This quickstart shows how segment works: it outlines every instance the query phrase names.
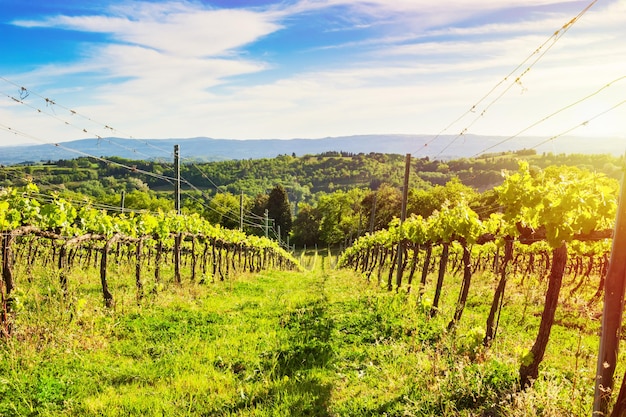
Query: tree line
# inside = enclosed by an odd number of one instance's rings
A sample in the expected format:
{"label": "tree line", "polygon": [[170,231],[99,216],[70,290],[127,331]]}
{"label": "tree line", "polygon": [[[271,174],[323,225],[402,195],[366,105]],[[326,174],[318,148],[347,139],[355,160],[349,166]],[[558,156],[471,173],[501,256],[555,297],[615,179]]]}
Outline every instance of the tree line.
{"label": "tree line", "polygon": [[[242,226],[248,234],[266,235],[265,210],[268,210],[269,225],[275,235],[280,225],[280,238],[298,245],[348,245],[359,236],[385,228],[400,211],[404,156],[376,153],[350,154],[342,152],[328,152],[320,155],[281,155],[272,159],[238,160],[182,165],[183,188],[182,201],[183,213],[197,213],[212,223],[233,229]],[[38,165],[0,167],[0,186],[9,187],[22,186],[31,181],[37,183],[44,192],[54,191],[64,198],[78,200],[88,199],[103,205],[131,210],[168,211],[173,210],[172,184],[162,178],[173,176],[173,165],[165,161],[132,161],[119,158],[109,158],[113,163],[83,157]],[[480,215],[489,215],[495,200],[492,189],[503,182],[503,171],[516,170],[520,159],[528,160],[531,171],[538,172],[552,165],[577,166],[615,178],[619,177],[623,157],[618,158],[610,155],[573,155],[537,154],[533,149],[514,152],[484,155],[479,158],[443,161],[420,158],[412,160],[408,206],[408,213],[427,217],[446,201],[455,201],[461,196],[469,196],[472,206],[481,207]],[[156,174],[149,177],[141,172]]]}

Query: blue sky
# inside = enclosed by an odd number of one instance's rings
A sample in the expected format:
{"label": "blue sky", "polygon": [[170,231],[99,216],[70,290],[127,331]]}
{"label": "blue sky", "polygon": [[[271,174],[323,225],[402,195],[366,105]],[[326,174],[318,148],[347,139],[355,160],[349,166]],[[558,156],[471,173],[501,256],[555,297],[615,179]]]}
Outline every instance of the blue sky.
{"label": "blue sky", "polygon": [[[418,134],[457,133],[513,135],[523,130],[525,135],[551,137],[595,118],[571,134],[594,137],[626,137],[626,105],[619,106],[598,118],[593,117],[626,100],[626,15],[626,1],[600,0],[555,43],[525,74],[537,54],[482,101],[478,102],[553,34],[588,5],[589,1],[497,0],[368,0],[148,1],[0,0],[0,145],[58,141],[97,136],[131,136],[137,138],[207,137],[242,139],[271,138],[303,138],[382,133]],[[525,131],[541,119],[612,83],[596,95]],[[476,103],[475,111],[452,123]],[[30,94],[20,93],[18,86],[25,87]]]}

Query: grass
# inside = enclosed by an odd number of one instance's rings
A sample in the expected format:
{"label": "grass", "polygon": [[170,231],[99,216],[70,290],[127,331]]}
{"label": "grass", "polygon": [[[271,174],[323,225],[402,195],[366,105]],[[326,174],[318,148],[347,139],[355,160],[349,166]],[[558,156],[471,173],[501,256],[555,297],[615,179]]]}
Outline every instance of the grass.
{"label": "grass", "polygon": [[31,283],[20,279],[14,337],[0,344],[0,416],[443,416],[574,416],[591,414],[598,323],[576,313],[576,299],[560,310],[541,375],[530,390],[519,392],[517,382],[519,359],[532,344],[538,324],[543,283],[512,279],[503,313],[498,338],[490,351],[480,347],[487,310],[486,304],[494,289],[494,278],[487,273],[475,278],[464,317],[455,333],[446,332],[459,287],[459,277],[447,277],[441,313],[433,319],[427,319],[428,306],[417,303],[414,296],[386,292],[347,271],[331,269],[334,258],[315,254],[302,259],[311,272],[269,272],[200,285],[186,282],[183,286],[168,284],[158,293],[150,292],[139,305],[135,300],[131,267],[113,267],[111,285],[117,302],[113,310],[103,308],[95,271],[73,270],[68,295],[63,297],[54,273],[35,267]]}

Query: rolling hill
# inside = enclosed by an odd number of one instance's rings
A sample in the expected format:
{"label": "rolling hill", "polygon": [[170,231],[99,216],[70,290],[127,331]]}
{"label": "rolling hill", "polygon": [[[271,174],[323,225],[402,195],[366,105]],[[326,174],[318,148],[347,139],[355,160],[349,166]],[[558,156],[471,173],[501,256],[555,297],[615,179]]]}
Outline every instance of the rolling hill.
{"label": "rolling hill", "polygon": [[[171,159],[174,144],[180,144],[181,158],[202,161],[215,161],[232,159],[269,158],[284,154],[295,154],[299,156],[307,154],[317,154],[330,151],[341,151],[355,153],[368,153],[372,152],[402,154],[410,153],[420,157],[428,156],[443,160],[474,156],[484,151],[497,152],[535,147],[546,139],[539,137],[520,137],[509,140],[505,137],[468,135],[458,136],[448,135],[435,138],[429,135],[356,135],[343,137],[333,137],[318,139],[295,139],[285,140],[269,139],[247,140],[215,139],[203,137],[182,139],[124,139],[118,138],[84,139],[54,144],[11,146],[0,147],[0,164],[9,165],[32,162],[51,161],[87,156],[109,157],[114,156],[135,160]],[[577,137],[563,137],[537,147],[537,152],[570,153],[609,153],[615,155],[622,155],[626,147],[626,140],[622,138],[597,139]]]}

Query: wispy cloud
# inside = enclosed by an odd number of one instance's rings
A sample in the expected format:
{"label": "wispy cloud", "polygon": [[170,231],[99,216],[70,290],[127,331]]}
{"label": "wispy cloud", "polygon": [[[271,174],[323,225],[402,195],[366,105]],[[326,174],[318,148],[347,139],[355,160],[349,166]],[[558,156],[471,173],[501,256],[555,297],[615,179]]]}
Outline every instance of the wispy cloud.
{"label": "wispy cloud", "polygon": [[25,27],[52,27],[79,31],[109,34],[115,40],[157,50],[172,55],[203,57],[225,54],[254,41],[281,28],[275,23],[271,15],[244,10],[218,10],[206,9],[193,3],[135,3],[126,7],[118,6],[110,9],[109,15],[83,16],[58,16],[48,17],[41,20],[15,20],[13,24]]}
{"label": "wispy cloud", "polygon": [[15,20],[13,24],[25,27],[57,28],[76,31],[102,33],[109,36],[114,42],[85,44],[81,61],[42,68],[30,74],[29,79],[38,74],[53,79],[59,77],[89,73],[105,79],[106,84],[93,90],[94,96],[116,106],[143,101],[141,108],[175,103],[181,106],[203,96],[202,91],[220,84],[229,77],[261,71],[269,66],[261,61],[246,58],[241,48],[281,28],[269,14],[243,10],[222,10],[208,9],[197,4],[185,2],[167,3],[133,3],[111,8],[106,15],[82,16],[53,16],[38,20]]}
{"label": "wispy cloud", "polygon": [[[104,35],[105,40],[83,44],[79,61],[49,64],[19,76],[23,79],[59,92],[68,87],[81,90],[84,97],[68,94],[82,111],[141,137],[206,136],[240,138],[271,137],[313,137],[363,133],[434,133],[456,118],[581,9],[586,2],[466,0],[427,2],[408,0],[302,0],[261,7],[218,9],[187,1],[119,3],[98,14],[48,16],[43,18],[13,20],[13,24],[25,28],[51,28]],[[623,0],[595,6],[508,94],[475,125],[476,133],[509,134],[626,72],[626,61],[615,58],[626,54],[625,36],[626,4]],[[250,47],[269,37],[280,35],[287,37],[306,19],[320,19],[339,10],[346,13],[336,30],[358,31],[360,38],[339,37],[337,41],[297,51],[304,56],[312,50],[329,59],[312,68],[304,65],[289,73],[277,50],[271,62]],[[625,91],[622,86],[603,96],[600,104],[609,103]],[[623,131],[623,124],[603,125],[604,131]],[[573,114],[570,124],[584,116]],[[266,73],[267,78],[245,78]],[[319,30],[328,32],[328,27],[320,24]],[[85,76],[84,85],[74,81]],[[287,39],[296,45],[299,39]]]}

